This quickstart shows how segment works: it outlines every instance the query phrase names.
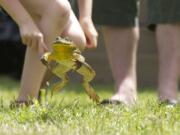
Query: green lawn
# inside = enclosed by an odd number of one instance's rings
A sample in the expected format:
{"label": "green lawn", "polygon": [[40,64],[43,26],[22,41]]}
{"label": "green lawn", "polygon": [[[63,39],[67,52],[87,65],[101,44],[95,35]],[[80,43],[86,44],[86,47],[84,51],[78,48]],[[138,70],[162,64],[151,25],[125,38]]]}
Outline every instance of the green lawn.
{"label": "green lawn", "polygon": [[[156,100],[156,93],[147,90],[143,92],[139,92],[138,98],[139,98],[138,102],[135,106],[130,108],[123,106],[97,106],[96,104],[92,103],[84,92],[82,87],[73,85],[67,87],[60,93],[56,95],[52,98],[48,97],[48,102],[43,102],[41,106],[37,103],[30,107],[26,107],[14,109],[9,109],[9,102],[14,99],[17,95],[19,87],[19,82],[16,82],[8,78],[2,77],[0,79],[0,135],[14,135],[12,134],[21,135],[58,135],[104,135],[148,135],[180,135],[180,107],[159,106]],[[97,91],[101,98],[106,98],[112,95],[112,86],[94,85]]]}

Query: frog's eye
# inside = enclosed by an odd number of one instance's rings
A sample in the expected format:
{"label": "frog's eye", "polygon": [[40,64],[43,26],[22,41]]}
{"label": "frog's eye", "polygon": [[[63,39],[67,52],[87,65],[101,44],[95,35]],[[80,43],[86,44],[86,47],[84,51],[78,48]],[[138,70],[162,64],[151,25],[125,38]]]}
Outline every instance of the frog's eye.
{"label": "frog's eye", "polygon": [[54,43],[57,44],[55,43],[59,43],[63,45],[71,45],[72,43],[72,41],[67,37],[64,38],[63,36],[63,38],[59,36],[57,37],[56,38],[56,39]]}
{"label": "frog's eye", "polygon": [[67,41],[72,41],[67,37],[65,37],[64,40]]}
{"label": "frog's eye", "polygon": [[59,36],[57,36],[55,40],[57,41],[61,41],[63,39]]}
{"label": "frog's eye", "polygon": [[73,53],[80,54],[81,54],[81,51],[78,49],[77,49],[73,51],[75,52]]}

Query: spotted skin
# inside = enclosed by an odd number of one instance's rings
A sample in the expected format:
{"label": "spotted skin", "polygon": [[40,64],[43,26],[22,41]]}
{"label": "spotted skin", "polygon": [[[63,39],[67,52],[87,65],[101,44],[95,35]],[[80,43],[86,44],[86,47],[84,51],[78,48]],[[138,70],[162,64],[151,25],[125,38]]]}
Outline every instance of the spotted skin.
{"label": "spotted skin", "polygon": [[65,38],[57,37],[52,47],[52,51],[44,54],[41,59],[42,63],[47,66],[48,69],[58,77],[62,79],[60,80],[62,81],[58,82],[52,86],[52,95],[53,93],[53,92],[61,90],[68,82],[69,81],[68,78],[67,73],[72,70],[75,71],[81,75],[82,75],[83,79],[83,80],[82,84],[85,89],[86,92],[90,98],[91,99],[97,103],[99,103],[99,97],[96,93],[93,88],[89,83],[94,78],[96,74],[95,72],[88,63],[85,62],[85,58],[81,55],[81,52],[76,46],[73,42]]}

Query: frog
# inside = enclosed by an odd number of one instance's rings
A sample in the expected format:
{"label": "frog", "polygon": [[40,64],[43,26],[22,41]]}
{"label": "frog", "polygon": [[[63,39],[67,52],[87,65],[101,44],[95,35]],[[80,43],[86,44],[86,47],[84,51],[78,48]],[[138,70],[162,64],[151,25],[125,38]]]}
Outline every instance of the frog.
{"label": "frog", "polygon": [[41,62],[55,75],[62,80],[52,85],[52,89],[51,94],[52,96],[55,91],[59,91],[63,89],[67,84],[69,80],[68,73],[68,72],[73,71],[74,71],[81,75],[82,77],[82,84],[86,92],[90,99],[92,99],[94,102],[99,103],[99,97],[96,93],[94,89],[91,85],[90,83],[94,78],[96,74],[95,70],[86,62],[85,58],[82,54],[81,50],[79,49],[75,43],[68,38],[63,38],[59,36],[58,35],[52,45],[52,49],[50,52],[46,52],[41,58]]}

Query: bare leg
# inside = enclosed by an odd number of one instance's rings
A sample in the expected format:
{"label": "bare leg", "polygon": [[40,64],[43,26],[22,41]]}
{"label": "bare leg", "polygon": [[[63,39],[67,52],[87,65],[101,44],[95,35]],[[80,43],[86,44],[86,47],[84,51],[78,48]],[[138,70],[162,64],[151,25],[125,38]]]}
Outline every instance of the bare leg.
{"label": "bare leg", "polygon": [[[179,52],[178,55],[178,67],[179,71],[178,69],[179,74],[178,79],[178,84],[179,84],[180,74],[180,54]],[[180,53],[180,46],[180,44],[178,47]],[[179,36],[180,34],[180,29],[179,31]],[[179,25],[179,27],[180,27],[180,26]],[[180,42],[180,41],[179,40],[179,42]],[[178,85],[178,86],[179,86],[179,85]]]}
{"label": "bare leg", "polygon": [[176,25],[158,25],[156,34],[158,47],[159,53],[159,81],[158,85],[159,95],[160,100],[163,101],[168,99],[170,100],[177,99],[178,78],[178,56],[180,51],[179,47],[180,43],[180,38],[179,40],[180,34],[180,26]]}
{"label": "bare leg", "polygon": [[[38,96],[39,91],[41,82],[43,77],[46,70],[45,66],[42,65],[40,61],[40,59],[38,55],[38,51],[34,49],[28,48],[27,49],[23,72],[21,83],[21,89],[18,100],[22,101],[26,101],[30,98],[37,98]],[[56,3],[57,1],[52,1],[54,2],[49,2],[48,6],[45,8],[48,10],[45,10],[43,15],[41,15],[41,19],[36,21],[38,21],[38,23],[37,24],[41,30],[43,32],[46,44],[50,47],[50,46],[57,35],[62,32],[69,18],[70,12],[70,7],[67,2],[62,8],[61,1],[59,1]]]}
{"label": "bare leg", "polygon": [[[85,48],[86,44],[86,39],[83,31],[78,21],[73,12],[72,10],[70,14],[70,19],[69,21],[66,25],[64,30],[62,34],[62,37],[66,37],[70,38],[82,51]],[[45,77],[43,81],[42,86],[45,87],[46,81],[50,79],[53,75],[49,73],[46,73]]]}
{"label": "bare leg", "polygon": [[104,38],[110,64],[114,78],[115,82],[115,89],[116,93],[113,95],[111,99],[118,100],[124,103],[125,104],[133,104],[136,100],[137,97],[136,92],[137,88],[136,79],[136,56],[138,41],[139,37],[138,28],[130,27],[125,28],[117,27],[103,27],[103,32]]}
{"label": "bare leg", "polygon": [[74,11],[71,11],[70,18],[70,20],[68,24],[67,24],[63,33],[62,36],[66,37],[67,36],[82,50],[85,48],[86,44],[86,39],[83,31],[78,21],[73,12]]}

